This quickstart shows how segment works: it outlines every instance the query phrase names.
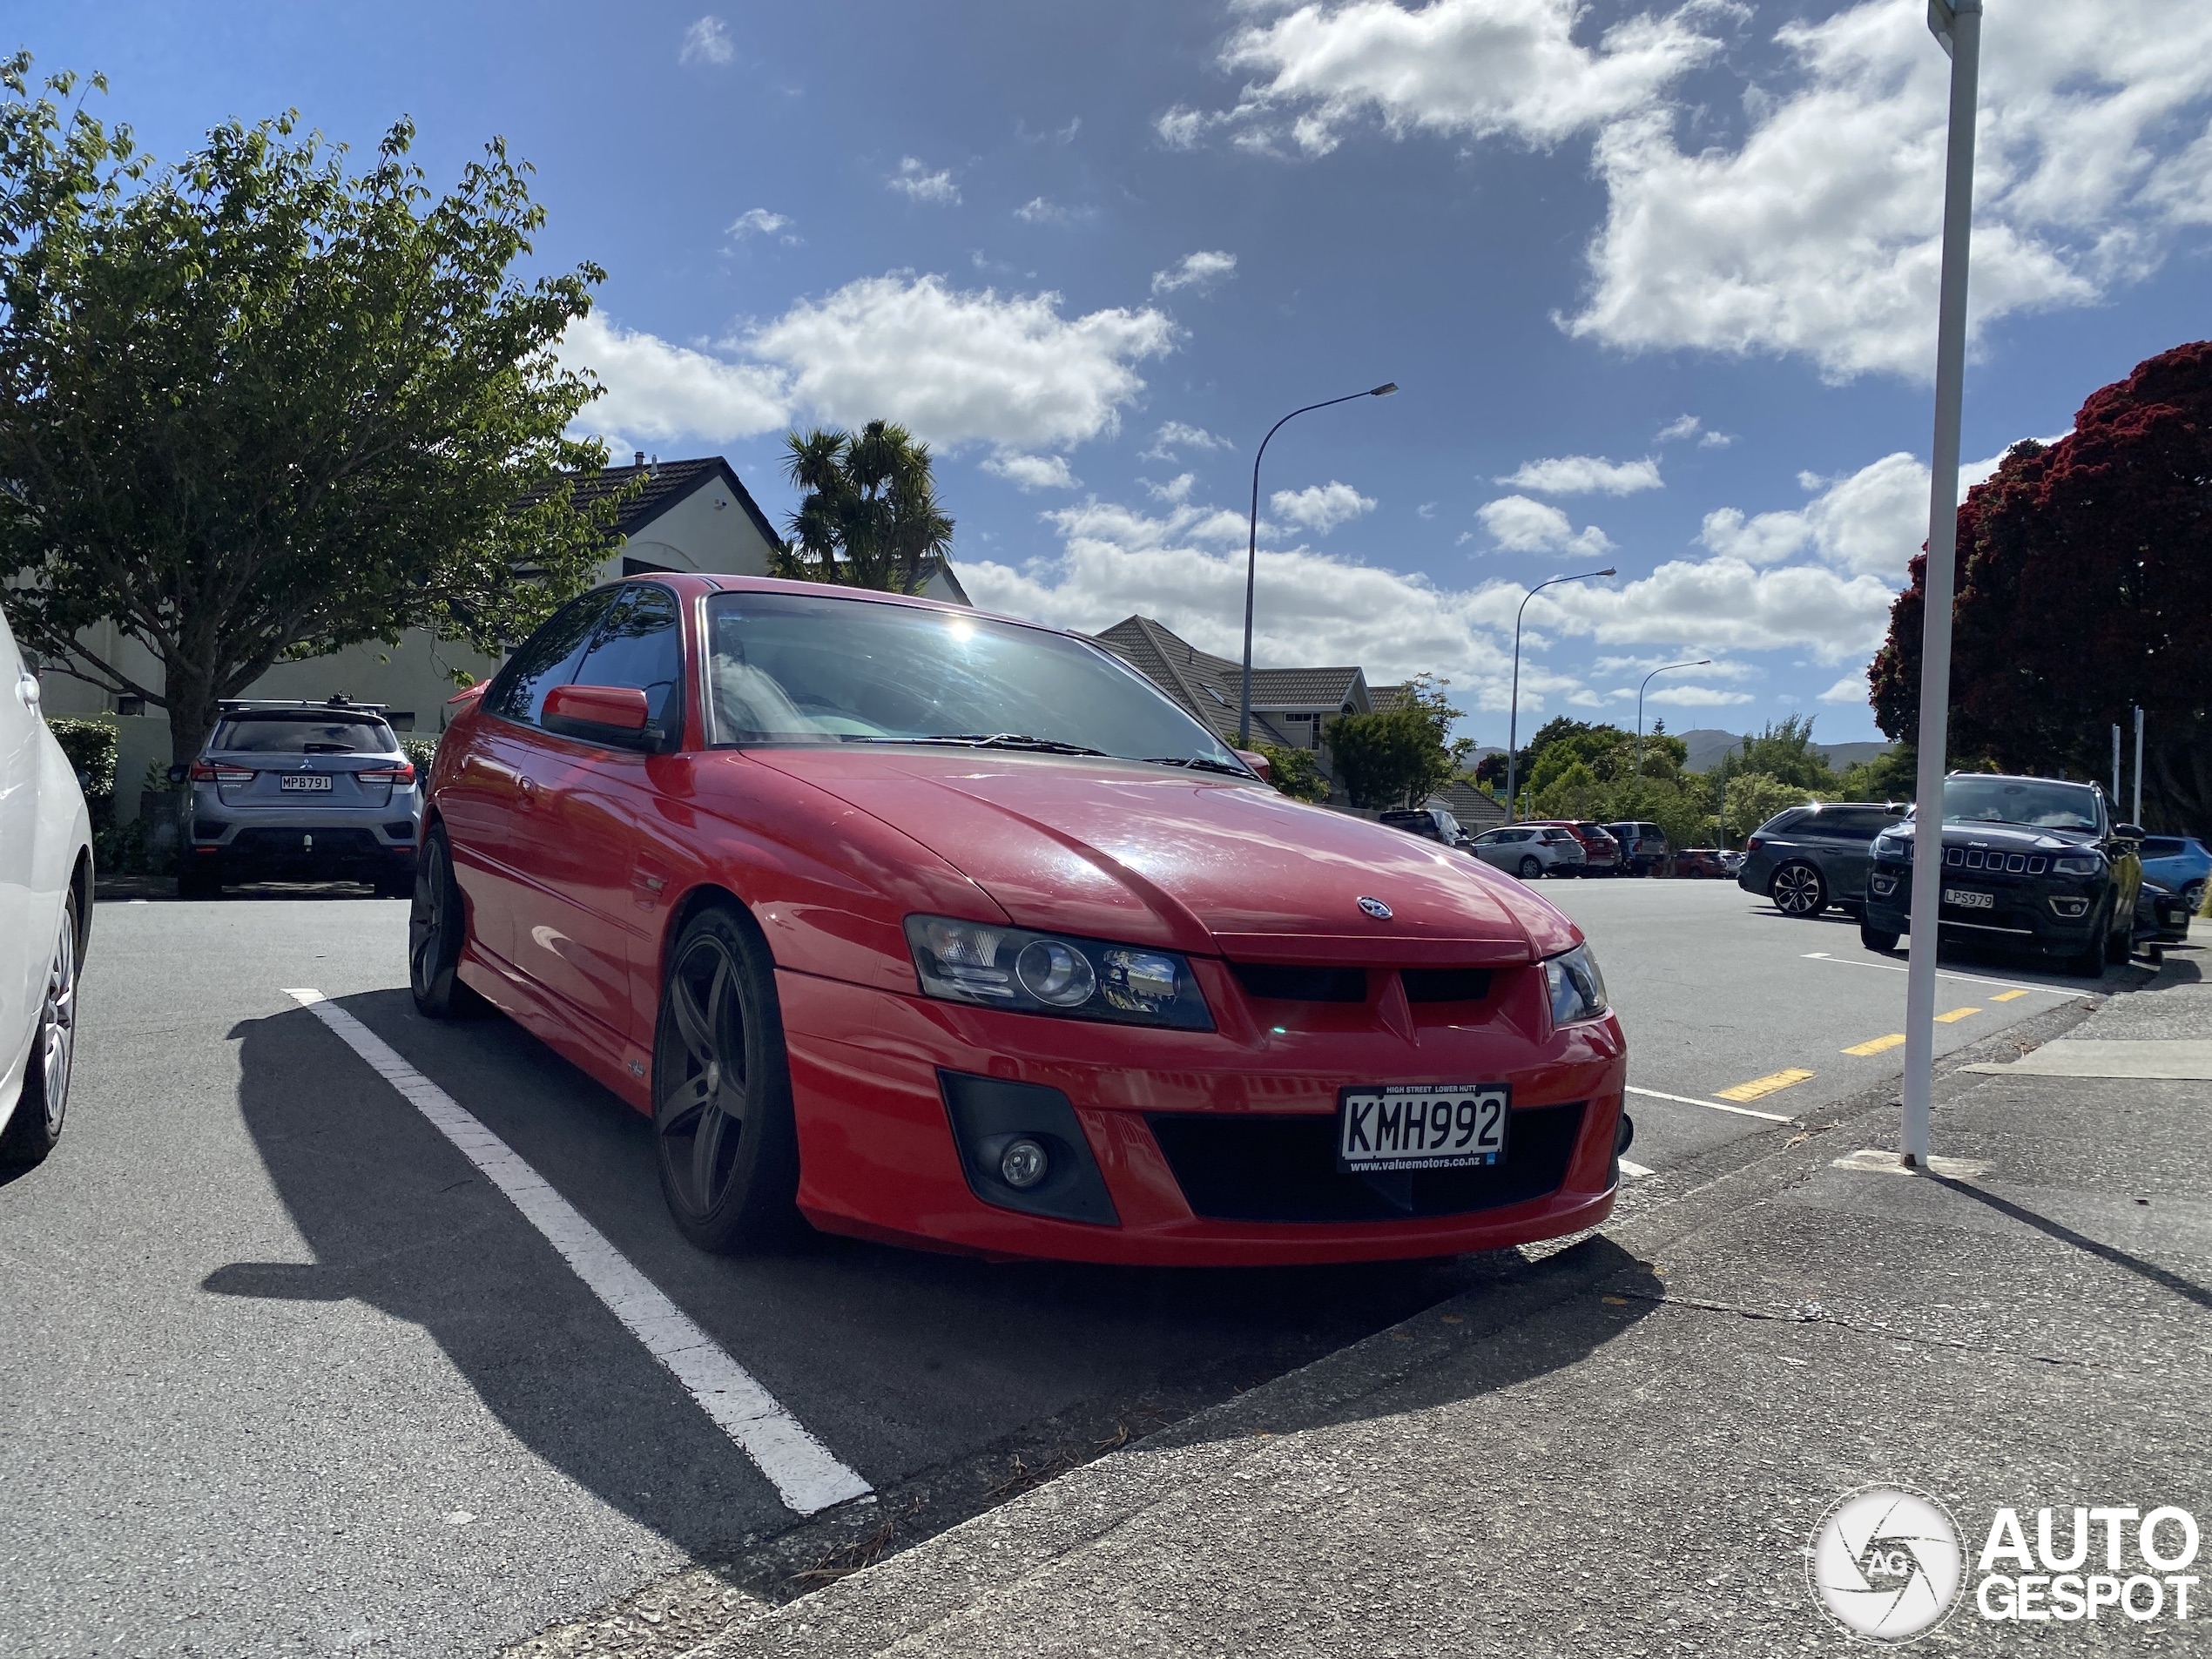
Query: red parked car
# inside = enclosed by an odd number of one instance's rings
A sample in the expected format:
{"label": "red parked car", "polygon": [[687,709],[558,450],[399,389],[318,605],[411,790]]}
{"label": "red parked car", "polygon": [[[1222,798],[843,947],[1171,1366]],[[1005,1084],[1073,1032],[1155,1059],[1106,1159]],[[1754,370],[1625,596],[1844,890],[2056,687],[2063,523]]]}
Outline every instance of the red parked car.
{"label": "red parked car", "polygon": [[1134,671],[1080,637],[920,600],[737,577],[658,575],[590,591],[558,611],[448,726],[431,779],[408,948],[416,1005],[438,1018],[487,1000],[654,1121],[663,1189],[681,1231],[701,1247],[732,1250],[775,1234],[794,1212],[828,1231],[987,1254],[1147,1264],[1263,1264],[1420,1257],[1489,1249],[1587,1228],[1608,1214],[1631,1127],[1622,1113],[1625,1042],[1575,925],[1518,883],[1445,847],[1282,797]]}
{"label": "red parked car", "polygon": [[1586,878],[1620,875],[1623,870],[1622,843],[1602,825],[1590,821],[1526,819],[1524,823],[1564,828],[1574,836],[1584,851],[1584,862],[1576,873]]}

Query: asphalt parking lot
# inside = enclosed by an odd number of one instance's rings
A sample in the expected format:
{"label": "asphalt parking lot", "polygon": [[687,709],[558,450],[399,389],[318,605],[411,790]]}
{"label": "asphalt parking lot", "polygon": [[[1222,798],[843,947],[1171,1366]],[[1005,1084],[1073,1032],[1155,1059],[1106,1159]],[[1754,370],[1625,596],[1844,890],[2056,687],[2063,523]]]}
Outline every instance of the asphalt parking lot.
{"label": "asphalt parking lot", "polygon": [[[104,902],[95,921],[68,1138],[48,1164],[0,1186],[0,1650],[59,1656],[124,1653],[485,1654],[699,1559],[739,1558],[804,1528],[773,1487],[455,1144],[292,993],[319,991],[488,1130],[897,1514],[959,1516],[1110,1444],[1318,1357],[1483,1280],[1484,1263],[1227,1273],[997,1265],[822,1238],[766,1258],[711,1258],[681,1242],[661,1204],[645,1123],[503,1021],[435,1026],[415,1016],[403,986],[404,905],[347,897],[258,895],[206,904]],[[1593,940],[1630,1036],[1638,1167],[1659,1171],[1896,1073],[1904,963],[1861,951],[1851,923],[1788,921],[1727,883],[1545,883]],[[1981,1042],[2087,988],[2010,963],[1948,961],[1938,1006],[1946,1048]],[[805,1556],[785,1556],[759,1580],[761,1594],[786,1593]]]}

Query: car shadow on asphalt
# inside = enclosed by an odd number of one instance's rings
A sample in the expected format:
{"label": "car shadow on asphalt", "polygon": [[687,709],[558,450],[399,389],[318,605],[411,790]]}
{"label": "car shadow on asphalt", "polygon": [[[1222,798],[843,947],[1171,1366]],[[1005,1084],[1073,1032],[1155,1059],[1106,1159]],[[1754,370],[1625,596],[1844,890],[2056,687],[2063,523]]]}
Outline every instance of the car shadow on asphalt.
{"label": "car shadow on asphalt", "polygon": [[[682,1242],[660,1201],[647,1122],[503,1019],[441,1026],[416,1017],[403,991],[337,999],[504,1139],[821,1439],[880,1488],[934,1482],[949,1520],[1325,1356],[1469,1291],[1511,1296],[1533,1271],[1515,1252],[1441,1262],[1298,1269],[1174,1270],[993,1263],[809,1234],[778,1254],[708,1257]],[[236,1262],[207,1276],[210,1293],[299,1302],[359,1301],[428,1332],[485,1407],[522,1445],[601,1500],[698,1557],[723,1556],[793,1521],[760,1475],[525,1222],[408,1102],[302,1008],[240,1023],[239,1112],[278,1193],[314,1255],[313,1264]],[[1581,1334],[1595,1342],[1616,1322],[1610,1309]],[[1547,1349],[1568,1364],[1579,1337]]]}

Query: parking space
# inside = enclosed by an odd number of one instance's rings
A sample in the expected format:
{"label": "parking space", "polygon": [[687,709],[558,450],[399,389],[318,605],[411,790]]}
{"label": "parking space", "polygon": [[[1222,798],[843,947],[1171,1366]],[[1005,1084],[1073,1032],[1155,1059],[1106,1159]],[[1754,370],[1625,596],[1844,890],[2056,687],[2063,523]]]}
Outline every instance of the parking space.
{"label": "parking space", "polygon": [[[8,1561],[7,1636],[24,1650],[478,1652],[597,1605],[690,1560],[731,1555],[800,1520],[752,1432],[700,1393],[748,1380],[837,1465],[881,1493],[937,1474],[986,1500],[1117,1432],[1137,1433],[1318,1357],[1483,1278],[1485,1263],[1210,1273],[993,1264],[818,1238],[768,1257],[712,1258],[683,1243],[660,1200],[646,1123],[503,1020],[437,1024],[418,1018],[402,986],[403,905],[270,895],[242,901],[102,905],[84,988],[84,1040],[68,1140],[48,1165],[0,1189],[0,1318],[12,1333],[0,1449],[0,1559]],[[1639,1165],[1657,1169],[1895,1073],[1905,975],[1842,925],[1785,921],[1723,883],[1620,881],[1542,887],[1589,932],[1630,1035]],[[1974,1042],[2078,993],[2077,983],[1966,962],[1946,966],[1943,1047]],[[517,1204],[518,1184],[539,1181],[547,1202]]]}

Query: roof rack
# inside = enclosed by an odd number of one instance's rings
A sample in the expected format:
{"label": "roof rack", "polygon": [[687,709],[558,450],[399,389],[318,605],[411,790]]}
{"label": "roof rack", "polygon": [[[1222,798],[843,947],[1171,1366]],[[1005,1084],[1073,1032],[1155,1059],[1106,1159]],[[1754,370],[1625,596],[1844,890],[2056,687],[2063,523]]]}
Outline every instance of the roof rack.
{"label": "roof rack", "polygon": [[341,692],[320,703],[301,699],[266,699],[226,698],[219,700],[219,711],[335,711],[382,715],[389,706],[384,704],[357,702]]}

